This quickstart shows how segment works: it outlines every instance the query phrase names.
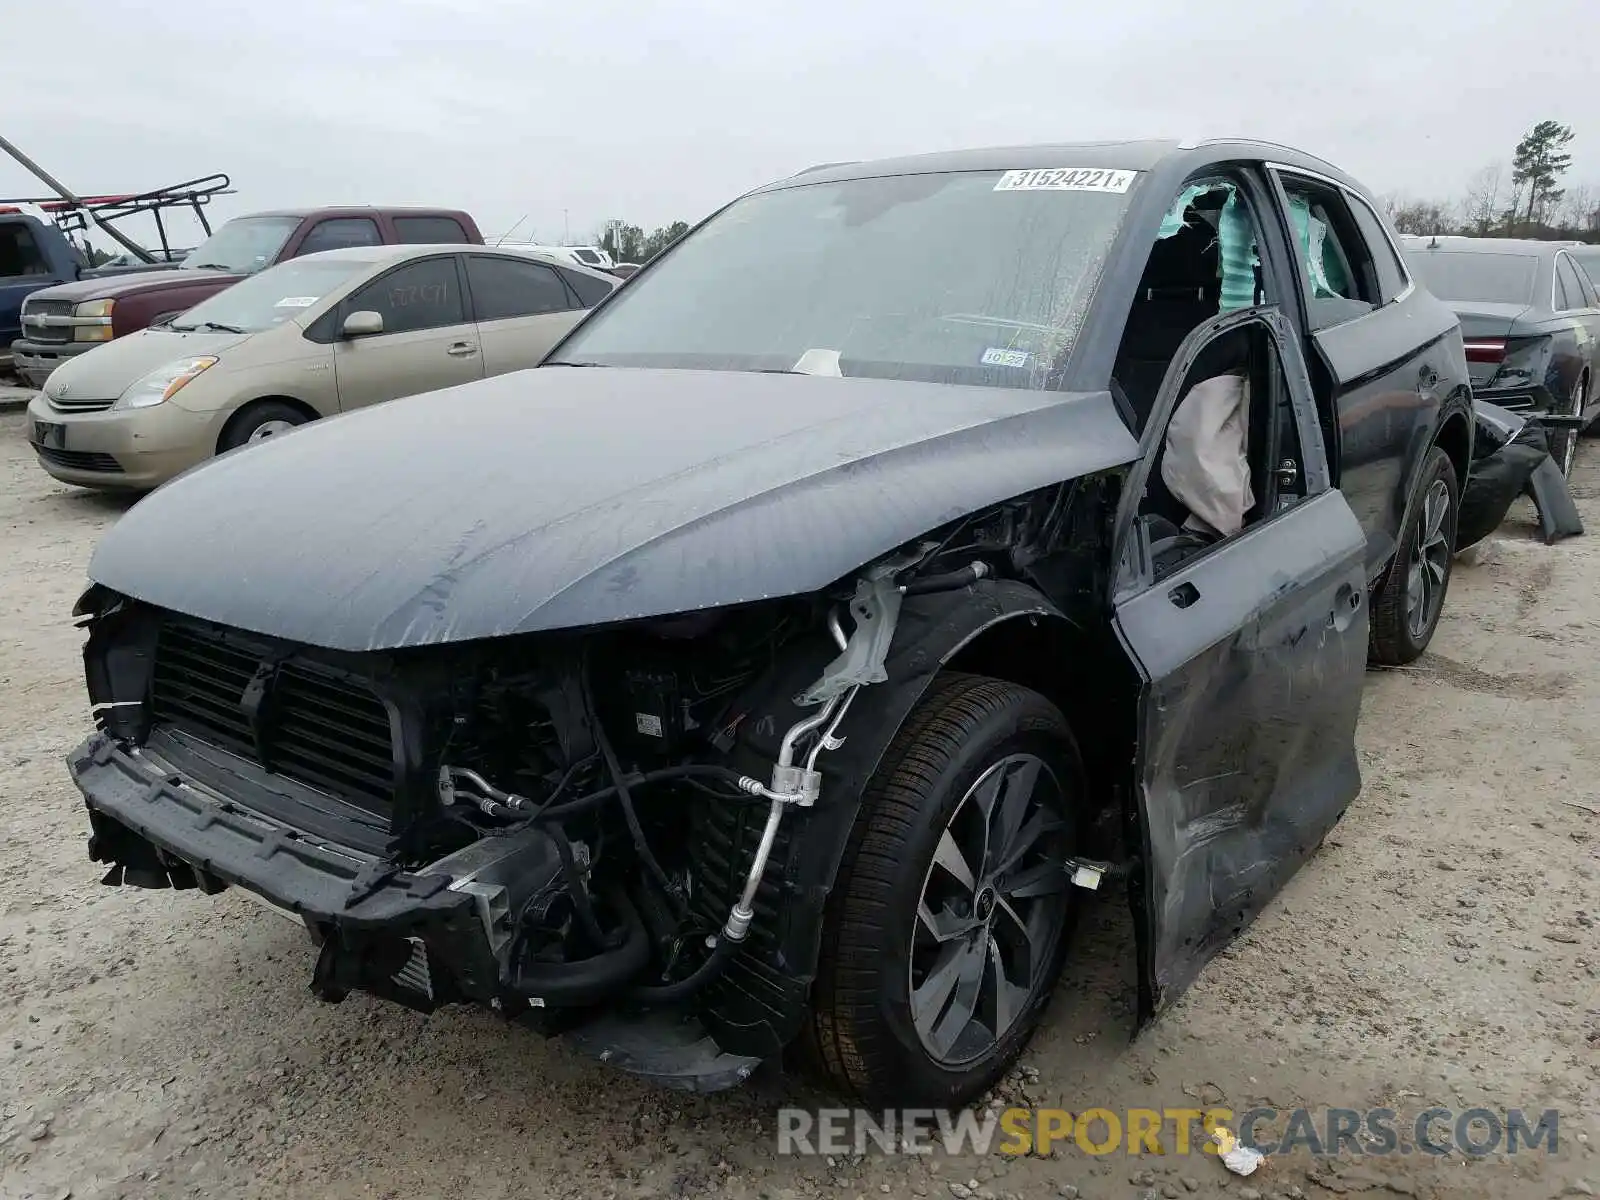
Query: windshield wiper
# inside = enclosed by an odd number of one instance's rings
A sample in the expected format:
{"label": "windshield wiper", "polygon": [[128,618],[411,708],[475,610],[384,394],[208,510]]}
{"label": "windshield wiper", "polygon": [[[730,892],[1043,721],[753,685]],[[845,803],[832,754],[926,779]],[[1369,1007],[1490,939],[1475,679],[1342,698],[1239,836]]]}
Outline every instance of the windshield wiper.
{"label": "windshield wiper", "polygon": [[550,360],[539,365],[544,366],[553,366],[583,368],[592,367],[600,367],[604,364],[586,361],[566,360]]}
{"label": "windshield wiper", "polygon": [[203,329],[236,334],[247,334],[248,330],[234,325],[211,321],[204,321],[191,325],[180,325],[171,322],[166,326],[174,331],[185,332],[192,332],[198,329]]}
{"label": "windshield wiper", "polygon": [[184,265],[186,269],[212,269],[232,272],[236,270],[232,265],[216,263],[201,263],[189,268],[186,263]]}

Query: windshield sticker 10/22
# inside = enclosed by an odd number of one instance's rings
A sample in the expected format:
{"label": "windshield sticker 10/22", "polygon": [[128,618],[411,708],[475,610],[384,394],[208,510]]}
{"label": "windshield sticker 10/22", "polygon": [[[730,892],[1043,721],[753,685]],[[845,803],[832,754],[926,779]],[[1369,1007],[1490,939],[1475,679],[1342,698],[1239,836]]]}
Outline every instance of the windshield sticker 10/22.
{"label": "windshield sticker 10/22", "polygon": [[1032,191],[1041,190],[1105,192],[1121,194],[1128,191],[1139,172],[1128,170],[1081,168],[1071,169],[1007,170],[995,185],[993,191]]}

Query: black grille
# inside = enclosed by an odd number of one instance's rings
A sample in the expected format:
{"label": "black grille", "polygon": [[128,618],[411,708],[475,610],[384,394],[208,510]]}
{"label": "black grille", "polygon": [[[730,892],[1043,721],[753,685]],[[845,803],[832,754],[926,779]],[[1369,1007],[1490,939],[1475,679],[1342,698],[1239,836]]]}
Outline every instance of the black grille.
{"label": "black grille", "polygon": [[158,635],[152,685],[154,721],[191,734],[245,758],[274,773],[369,808],[381,808],[392,802],[394,789],[393,738],[388,710],[378,696],[360,681],[302,659],[283,660],[265,681],[258,737],[244,706],[245,692],[260,669],[264,656],[253,648],[203,628],[167,622]]}
{"label": "black grille", "polygon": [[112,455],[106,453],[73,451],[47,447],[35,444],[34,448],[39,457],[46,462],[67,469],[96,472],[117,473],[122,472],[122,467]]}

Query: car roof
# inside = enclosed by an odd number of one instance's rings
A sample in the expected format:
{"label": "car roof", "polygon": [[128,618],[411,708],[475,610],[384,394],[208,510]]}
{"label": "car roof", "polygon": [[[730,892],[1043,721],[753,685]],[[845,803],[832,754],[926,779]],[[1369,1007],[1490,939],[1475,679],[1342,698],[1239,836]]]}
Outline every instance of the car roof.
{"label": "car roof", "polygon": [[1403,235],[1404,248],[1408,250],[1426,250],[1434,252],[1516,254],[1540,257],[1554,256],[1558,251],[1575,248],[1580,244],[1569,241],[1558,241],[1531,239],[1477,237],[1462,235]]}
{"label": "car roof", "polygon": [[241,215],[249,218],[264,217],[289,217],[302,219],[313,216],[346,216],[383,214],[393,216],[444,216],[457,217],[463,215],[461,210],[432,207],[381,206],[361,205],[333,205],[261,210]]}
{"label": "car roof", "polygon": [[377,265],[388,265],[435,254],[460,253],[472,255],[495,255],[524,258],[583,273],[613,283],[617,282],[615,276],[544,250],[514,246],[490,246],[472,243],[444,243],[430,244],[409,243],[372,246],[349,247],[316,252],[288,260],[294,262],[313,260],[343,261]]}
{"label": "car roof", "polygon": [[1360,185],[1332,164],[1306,152],[1271,142],[1245,138],[1218,138],[1201,140],[1149,139],[1046,143],[954,150],[876,160],[819,164],[768,186],[773,189],[819,182],[909,174],[1062,168],[1102,168],[1153,172],[1162,167],[1194,169],[1209,163],[1237,159],[1273,162],[1317,173],[1359,190]]}

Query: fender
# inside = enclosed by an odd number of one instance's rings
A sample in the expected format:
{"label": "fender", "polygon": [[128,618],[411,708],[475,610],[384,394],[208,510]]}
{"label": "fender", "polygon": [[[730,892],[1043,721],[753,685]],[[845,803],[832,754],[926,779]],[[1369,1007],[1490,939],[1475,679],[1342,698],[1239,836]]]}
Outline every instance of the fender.
{"label": "fender", "polygon": [[[1419,453],[1411,455],[1412,463],[1404,494],[1406,499],[1399,526],[1401,540],[1412,520],[1421,497],[1421,481],[1422,469],[1427,457],[1426,451],[1439,444],[1441,435],[1452,418],[1458,418],[1465,424],[1467,441],[1464,458],[1465,469],[1459,481],[1460,492],[1464,494],[1471,473],[1475,420],[1471,405],[1470,394],[1458,389],[1441,404],[1439,418]],[[1395,553],[1371,581],[1371,586],[1376,587],[1386,576],[1398,557],[1399,547],[1397,540]]]}
{"label": "fender", "polygon": [[[819,760],[824,777],[820,799],[812,809],[792,815],[765,876],[782,890],[770,936],[756,937],[730,964],[723,978],[707,990],[702,1017],[720,1045],[729,1052],[767,1057],[778,1055],[800,1030],[819,954],[825,908],[859,812],[863,792],[893,739],[935,677],[966,645],[1003,622],[1021,619],[1073,623],[1039,591],[1023,582],[995,579],[958,591],[905,598],[887,662],[888,681],[862,689],[842,729],[844,745]],[[760,779],[768,773],[783,731],[809,712],[792,702],[838,650],[821,635],[765,679],[740,720],[733,766]],[[732,848],[740,861],[746,861],[757,830]]]}

